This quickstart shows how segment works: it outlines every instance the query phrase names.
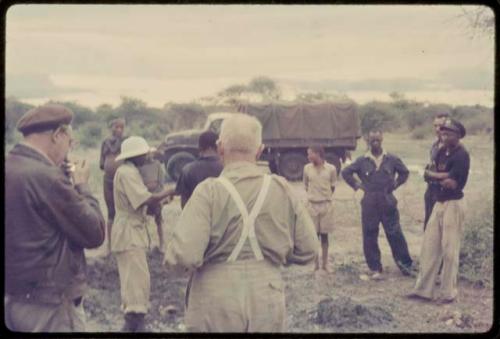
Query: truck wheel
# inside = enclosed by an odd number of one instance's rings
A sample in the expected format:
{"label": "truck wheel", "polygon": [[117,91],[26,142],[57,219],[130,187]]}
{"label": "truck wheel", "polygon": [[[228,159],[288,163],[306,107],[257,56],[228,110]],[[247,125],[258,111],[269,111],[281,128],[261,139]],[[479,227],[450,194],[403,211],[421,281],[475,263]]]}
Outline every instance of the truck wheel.
{"label": "truck wheel", "polygon": [[303,154],[296,152],[288,152],[281,154],[279,162],[279,174],[283,176],[287,179],[291,181],[296,181],[302,179],[304,165],[308,163],[307,157]]}
{"label": "truck wheel", "polygon": [[335,166],[337,171],[337,176],[338,180],[340,178],[341,164],[340,158],[337,154],[330,152],[329,152],[325,154],[325,160],[329,163]]}
{"label": "truck wheel", "polygon": [[177,181],[179,178],[182,170],[185,165],[195,160],[195,156],[188,152],[183,151],[173,154],[175,155],[171,156],[166,164],[166,170],[169,176],[173,181]]}

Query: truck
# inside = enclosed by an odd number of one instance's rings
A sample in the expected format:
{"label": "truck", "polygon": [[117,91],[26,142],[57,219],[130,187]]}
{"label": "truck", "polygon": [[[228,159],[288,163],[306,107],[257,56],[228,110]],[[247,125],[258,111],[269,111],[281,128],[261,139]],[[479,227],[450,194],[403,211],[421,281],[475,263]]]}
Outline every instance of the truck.
{"label": "truck", "polygon": [[347,100],[333,102],[311,103],[266,103],[256,104],[252,103],[242,104],[232,112],[220,112],[209,114],[203,128],[199,129],[186,130],[168,134],[159,148],[162,154],[161,159],[164,163],[167,174],[174,182],[178,179],[184,165],[196,159],[198,155],[198,138],[203,131],[211,130],[219,134],[223,120],[235,113],[244,113],[254,116],[259,119],[263,126],[262,137],[265,148],[259,160],[267,161],[271,172],[281,175],[291,181],[301,180],[304,166],[308,162],[306,149],[310,146],[324,146],[326,161],[336,166],[338,174],[341,169],[341,163],[345,161],[350,151],[355,150],[357,145],[357,140],[361,137],[360,124],[357,105],[353,101]]}

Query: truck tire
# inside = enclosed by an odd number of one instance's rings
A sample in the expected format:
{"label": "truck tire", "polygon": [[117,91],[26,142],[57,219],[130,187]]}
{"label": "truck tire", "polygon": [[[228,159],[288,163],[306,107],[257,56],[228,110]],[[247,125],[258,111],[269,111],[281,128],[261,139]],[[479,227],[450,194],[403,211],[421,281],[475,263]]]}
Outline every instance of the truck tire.
{"label": "truck tire", "polygon": [[303,173],[303,168],[308,162],[306,155],[298,152],[287,152],[280,155],[279,164],[279,174],[283,176],[288,180],[293,181],[301,180]]}
{"label": "truck tire", "polygon": [[341,165],[341,161],[339,156],[335,153],[331,152],[327,152],[325,155],[325,160],[329,163],[335,166],[337,171],[337,179],[341,178],[340,177]]}
{"label": "truck tire", "polygon": [[166,164],[166,171],[171,179],[171,180],[176,181],[179,179],[182,170],[185,165],[195,160],[195,156],[188,152],[183,151],[176,153],[169,158]]}

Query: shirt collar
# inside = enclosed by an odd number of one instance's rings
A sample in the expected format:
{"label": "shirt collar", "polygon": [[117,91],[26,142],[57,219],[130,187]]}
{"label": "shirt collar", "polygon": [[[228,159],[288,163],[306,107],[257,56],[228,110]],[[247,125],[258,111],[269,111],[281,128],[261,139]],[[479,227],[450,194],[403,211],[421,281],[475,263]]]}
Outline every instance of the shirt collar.
{"label": "shirt collar", "polygon": [[56,165],[53,160],[48,157],[43,151],[39,149],[35,146],[30,144],[30,143],[23,141],[21,141],[20,144],[33,150],[37,152],[37,153],[41,155],[51,163],[49,164]]}
{"label": "shirt collar", "polygon": [[369,151],[365,153],[365,157],[369,158],[375,161],[377,159],[379,159],[384,157],[388,154],[387,153],[384,148],[383,150],[382,148],[382,152],[381,155],[377,158],[374,156],[373,155],[369,149]]}
{"label": "shirt collar", "polygon": [[237,161],[224,166],[223,170],[221,174],[227,177],[239,177],[254,176],[258,176],[264,174],[264,170],[255,163],[247,161]]}

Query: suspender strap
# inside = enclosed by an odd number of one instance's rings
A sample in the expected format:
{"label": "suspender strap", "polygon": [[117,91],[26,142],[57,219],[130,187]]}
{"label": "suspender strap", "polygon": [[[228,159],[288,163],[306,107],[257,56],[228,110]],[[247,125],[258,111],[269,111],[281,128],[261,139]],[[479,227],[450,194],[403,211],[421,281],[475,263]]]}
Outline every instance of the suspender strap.
{"label": "suspender strap", "polygon": [[233,184],[225,177],[221,176],[217,179],[227,190],[236,204],[239,211],[242,216],[243,222],[243,229],[239,240],[228,259],[227,260],[228,262],[235,261],[240,253],[243,246],[247,238],[249,238],[250,244],[257,260],[262,260],[263,256],[255,234],[255,220],[259,213],[262,207],[270,185],[271,179],[270,175],[265,175],[261,189],[251,212],[249,214],[245,204]]}

